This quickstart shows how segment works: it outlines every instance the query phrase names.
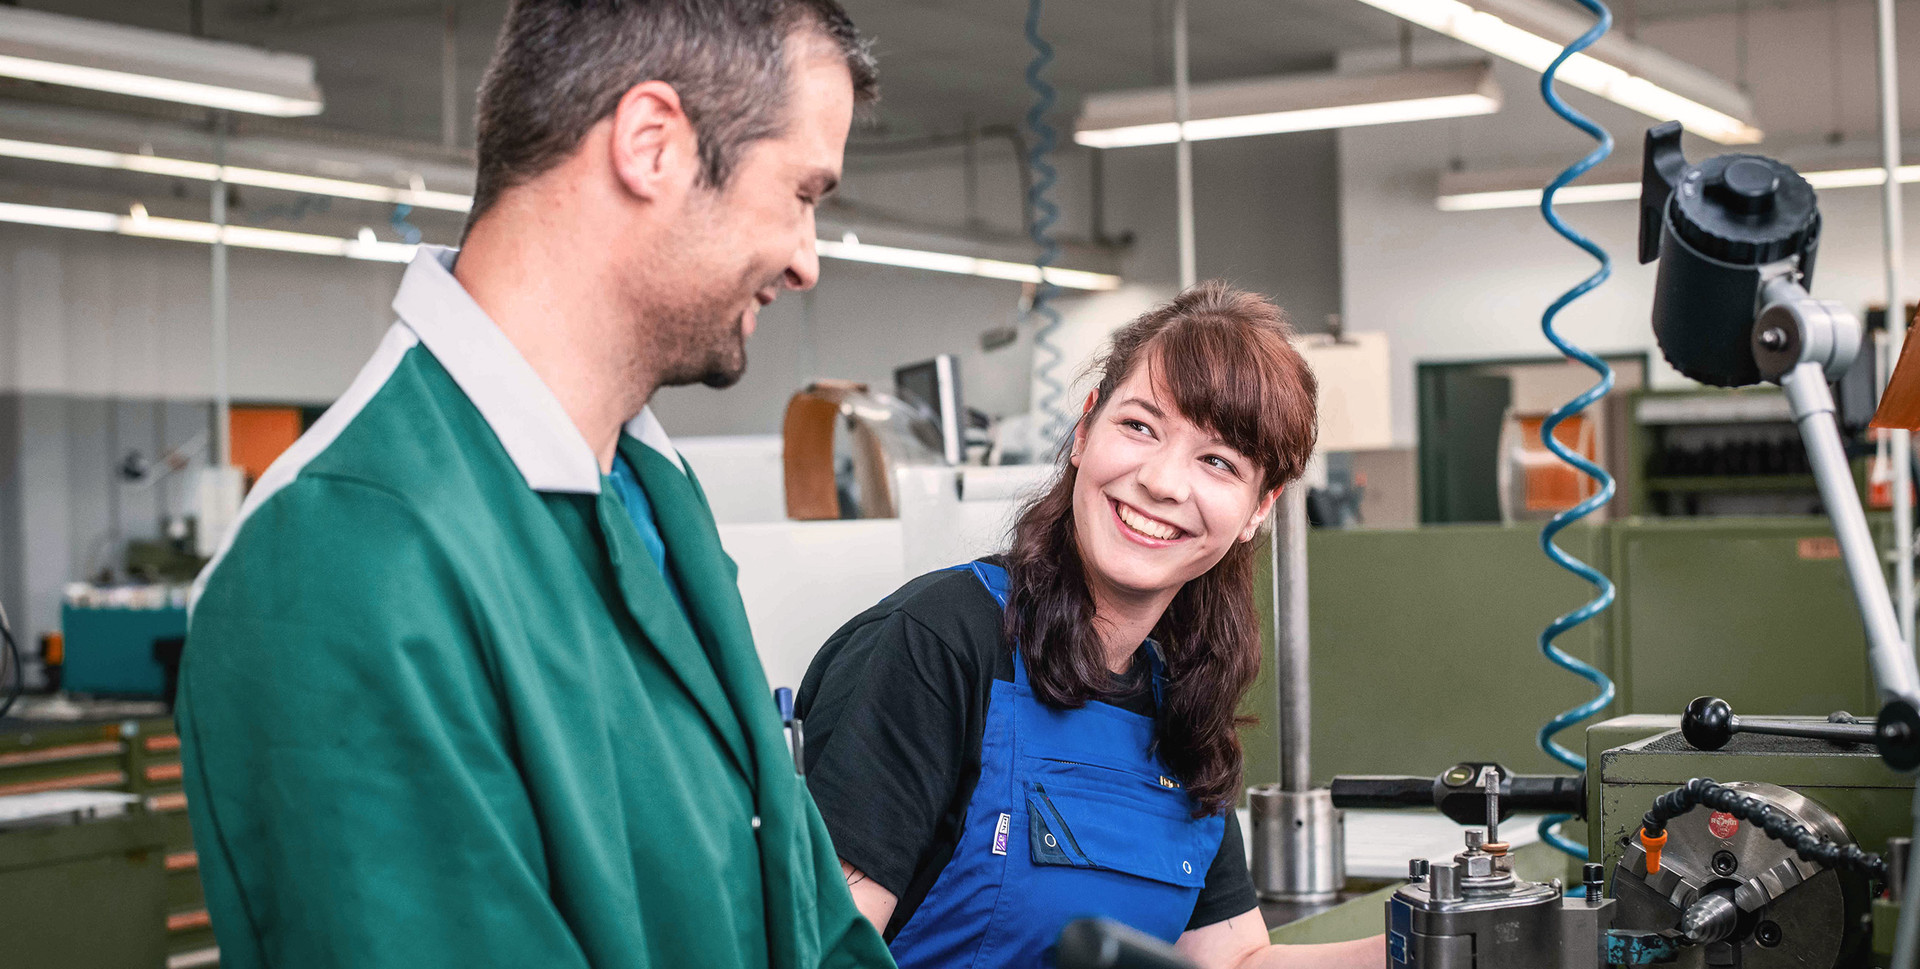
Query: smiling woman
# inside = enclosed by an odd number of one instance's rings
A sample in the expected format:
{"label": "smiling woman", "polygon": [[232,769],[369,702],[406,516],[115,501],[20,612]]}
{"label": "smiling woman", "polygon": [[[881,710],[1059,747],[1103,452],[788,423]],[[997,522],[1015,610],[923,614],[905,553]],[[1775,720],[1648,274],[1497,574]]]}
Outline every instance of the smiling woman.
{"label": "smiling woman", "polygon": [[1378,965],[1385,959],[1378,939],[1327,947],[1271,947],[1259,913],[1237,824],[1227,821],[1242,784],[1236,707],[1258,671],[1260,649],[1253,603],[1251,545],[1281,488],[1298,477],[1315,443],[1315,384],[1280,309],[1262,297],[1207,282],[1122,328],[1097,366],[1097,378],[1055,483],[1021,512],[1008,553],[918,578],[838,631],[816,657],[800,689],[808,779],[861,910],[884,930],[900,966],[1035,966],[1068,920],[1090,914],[1113,918],[1171,942],[1202,967]]}

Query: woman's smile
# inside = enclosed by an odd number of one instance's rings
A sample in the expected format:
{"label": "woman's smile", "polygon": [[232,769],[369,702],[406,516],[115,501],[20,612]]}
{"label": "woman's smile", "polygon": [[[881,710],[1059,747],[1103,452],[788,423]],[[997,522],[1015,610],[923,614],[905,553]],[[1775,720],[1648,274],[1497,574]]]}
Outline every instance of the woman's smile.
{"label": "woman's smile", "polygon": [[1151,548],[1164,548],[1175,544],[1189,537],[1189,533],[1180,527],[1148,515],[1125,503],[1109,497],[1108,501],[1113,510],[1115,522],[1122,535],[1135,542]]}

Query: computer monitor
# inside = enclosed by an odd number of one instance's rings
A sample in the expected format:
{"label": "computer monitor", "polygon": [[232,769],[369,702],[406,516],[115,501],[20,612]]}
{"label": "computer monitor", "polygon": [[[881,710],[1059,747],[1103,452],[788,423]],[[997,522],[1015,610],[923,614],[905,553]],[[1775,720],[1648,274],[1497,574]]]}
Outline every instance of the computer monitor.
{"label": "computer monitor", "polygon": [[965,461],[964,436],[964,412],[961,401],[957,358],[950,354],[942,354],[930,360],[897,368],[894,373],[896,395],[915,409],[938,430],[938,448],[949,465],[959,465]]}

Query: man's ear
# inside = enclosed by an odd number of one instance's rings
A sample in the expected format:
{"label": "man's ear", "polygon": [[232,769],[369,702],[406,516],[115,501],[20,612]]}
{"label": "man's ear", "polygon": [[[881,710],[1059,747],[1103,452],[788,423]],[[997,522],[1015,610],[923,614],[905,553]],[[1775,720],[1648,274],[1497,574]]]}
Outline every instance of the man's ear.
{"label": "man's ear", "polygon": [[1243,529],[1239,541],[1244,542],[1251,541],[1261,526],[1271,513],[1277,499],[1281,494],[1285,486],[1281,486],[1270,491],[1258,505],[1248,525]]}
{"label": "man's ear", "polygon": [[634,85],[625,92],[608,119],[611,127],[609,151],[615,177],[630,194],[647,201],[656,201],[676,192],[683,192],[698,170],[697,137],[684,111],[677,90],[663,81],[651,80]]}

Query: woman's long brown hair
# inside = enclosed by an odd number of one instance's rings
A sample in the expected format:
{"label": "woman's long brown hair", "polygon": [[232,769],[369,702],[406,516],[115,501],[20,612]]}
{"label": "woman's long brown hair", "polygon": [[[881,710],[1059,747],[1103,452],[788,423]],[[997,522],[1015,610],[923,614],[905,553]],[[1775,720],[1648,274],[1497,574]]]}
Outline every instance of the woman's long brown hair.
{"label": "woman's long brown hair", "polygon": [[[1260,494],[1298,479],[1314,447],[1316,381],[1290,340],[1292,329],[1284,313],[1267,299],[1209,280],[1120,329],[1095,367],[1099,379],[1097,404],[1080,421],[1086,429],[1133,370],[1143,365],[1188,420],[1214,433],[1261,468]],[[1155,746],[1195,801],[1197,815],[1225,813],[1239,800],[1242,771],[1238,705],[1258,674],[1262,649],[1252,597],[1253,542],[1236,543],[1213,568],[1182,586],[1152,633],[1165,659],[1168,678],[1156,726]],[[1019,644],[1036,697],[1052,706],[1072,708],[1114,693],[1115,685],[1095,628],[1095,608],[1077,544],[1073,508],[1076,469],[1065,461],[1058,480],[1025,508],[1015,524],[1007,563],[1011,587],[1004,632],[1008,641]]]}

